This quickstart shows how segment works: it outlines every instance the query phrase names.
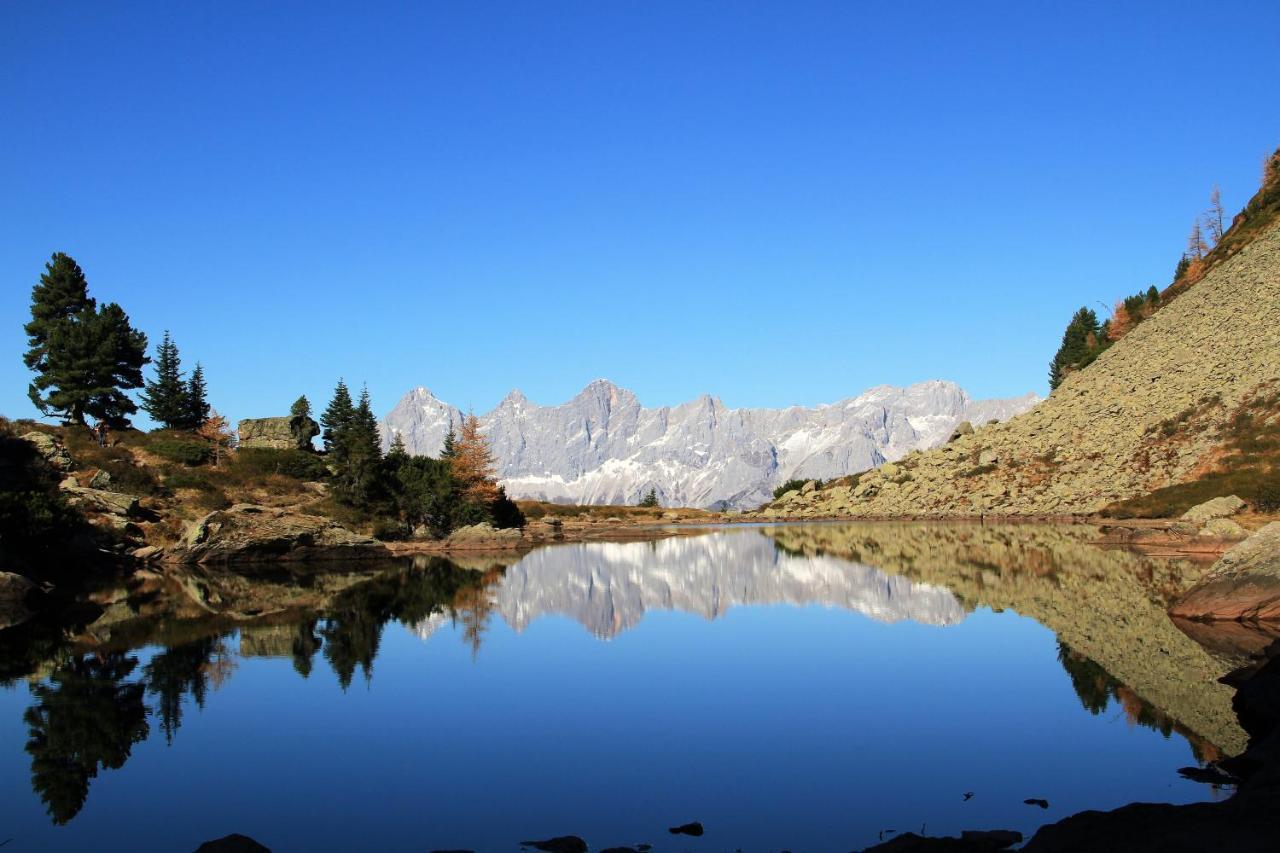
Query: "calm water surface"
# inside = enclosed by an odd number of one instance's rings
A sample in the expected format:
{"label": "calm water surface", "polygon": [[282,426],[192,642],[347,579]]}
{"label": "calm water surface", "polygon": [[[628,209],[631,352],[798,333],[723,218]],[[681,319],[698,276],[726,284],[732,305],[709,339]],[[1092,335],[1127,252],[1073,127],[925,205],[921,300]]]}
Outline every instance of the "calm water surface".
{"label": "calm water surface", "polygon": [[[0,632],[4,678],[0,693],[0,838],[10,850],[192,850],[203,840],[241,831],[277,850],[518,850],[520,840],[579,834],[595,848],[649,842],[658,850],[848,850],[872,844],[887,830],[949,834],[968,828],[1034,828],[1082,809],[1108,809],[1134,800],[1188,802],[1226,794],[1179,778],[1175,770],[1242,747],[1227,689],[1214,681],[1229,667],[1163,616],[1163,590],[1185,565],[1096,549],[1074,528],[920,525],[830,525],[734,530],[652,543],[564,545],[537,551],[516,562],[418,560],[417,565],[332,567],[246,580],[209,571],[104,590],[77,624],[33,624]],[[694,820],[705,823],[705,837],[672,839],[665,827]],[[1050,800],[1048,811],[1022,804],[1030,796]]]}

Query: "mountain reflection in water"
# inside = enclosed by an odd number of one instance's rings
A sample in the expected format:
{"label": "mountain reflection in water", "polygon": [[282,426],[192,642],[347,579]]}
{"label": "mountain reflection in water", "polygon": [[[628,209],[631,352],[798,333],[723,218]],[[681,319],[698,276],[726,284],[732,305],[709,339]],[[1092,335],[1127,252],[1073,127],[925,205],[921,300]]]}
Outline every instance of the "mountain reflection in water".
{"label": "mountain reflection in water", "polygon": [[425,640],[449,627],[477,659],[497,616],[518,633],[546,615],[574,619],[597,638],[614,638],[638,626],[649,611],[682,611],[715,620],[737,606],[794,605],[844,609],[887,624],[908,620],[948,631],[976,608],[1011,609],[1057,633],[1058,659],[1085,710],[1100,715],[1115,701],[1130,722],[1184,737],[1201,761],[1240,750],[1245,740],[1230,708],[1231,691],[1216,681],[1240,660],[1192,640],[1165,616],[1165,602],[1182,574],[1203,570],[1191,563],[1098,549],[1088,528],[927,524],[853,524],[753,529],[643,543],[566,545],[538,550],[518,559],[473,559],[462,565],[437,558],[343,571],[273,570],[252,578],[209,569],[177,570],[167,575],[142,573],[124,586],[94,592],[76,620],[45,619],[0,633],[0,676],[11,690],[26,680],[31,700],[23,715],[32,786],[54,824],[67,824],[82,810],[95,777],[125,766],[135,746],[158,735],[178,749],[192,708],[204,709],[237,674],[238,662],[261,657],[289,659],[299,678],[309,679],[321,661],[347,691],[358,676],[372,685],[386,625],[398,622]]}

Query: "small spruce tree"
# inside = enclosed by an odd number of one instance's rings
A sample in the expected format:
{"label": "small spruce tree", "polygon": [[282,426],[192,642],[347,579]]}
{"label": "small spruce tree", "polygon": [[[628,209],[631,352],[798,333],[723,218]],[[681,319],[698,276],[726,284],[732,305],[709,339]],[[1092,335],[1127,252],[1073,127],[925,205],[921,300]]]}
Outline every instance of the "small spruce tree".
{"label": "small spruce tree", "polygon": [[156,377],[154,381],[147,381],[142,396],[142,407],[163,429],[193,429],[203,421],[193,420],[188,393],[189,389],[181,374],[179,350],[166,329],[153,361]]}
{"label": "small spruce tree", "polygon": [[197,429],[210,419],[212,410],[207,398],[207,388],[202,366],[198,361],[187,384],[186,393],[186,415],[184,428],[191,429]]}

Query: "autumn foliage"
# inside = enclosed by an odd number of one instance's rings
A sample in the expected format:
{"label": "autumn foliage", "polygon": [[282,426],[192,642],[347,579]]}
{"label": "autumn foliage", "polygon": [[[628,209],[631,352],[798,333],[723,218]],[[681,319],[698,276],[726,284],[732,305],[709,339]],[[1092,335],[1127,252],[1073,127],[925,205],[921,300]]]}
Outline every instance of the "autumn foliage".
{"label": "autumn foliage", "polygon": [[463,421],[450,460],[453,476],[467,498],[478,503],[487,505],[498,498],[499,490],[496,481],[496,464],[487,440],[481,431],[478,418],[470,412]]}

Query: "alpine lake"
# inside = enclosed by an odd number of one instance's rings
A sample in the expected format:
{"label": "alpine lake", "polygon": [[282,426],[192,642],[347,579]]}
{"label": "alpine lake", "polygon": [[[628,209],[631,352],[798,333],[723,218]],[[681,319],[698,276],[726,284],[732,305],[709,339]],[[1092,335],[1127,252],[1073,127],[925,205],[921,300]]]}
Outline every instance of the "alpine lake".
{"label": "alpine lake", "polygon": [[[559,544],[518,556],[405,559],[395,563],[262,564],[230,571],[207,566],[155,570],[94,592],[72,607],[0,631],[0,838],[9,851],[193,850],[201,843],[236,831],[277,850],[519,851],[524,840],[576,834],[596,849],[647,844],[655,851],[848,851],[906,832],[952,836],[965,829],[1014,829],[1025,833],[1084,809],[1110,809],[1135,801],[1179,803],[1226,798],[1231,792],[1178,774],[1245,746],[1223,677],[1268,638],[1172,622],[1165,610],[1181,576],[1204,565],[1098,547],[1090,527],[922,523],[831,523],[725,528],[649,542]],[[703,836],[672,835],[667,828],[698,821]]]}

